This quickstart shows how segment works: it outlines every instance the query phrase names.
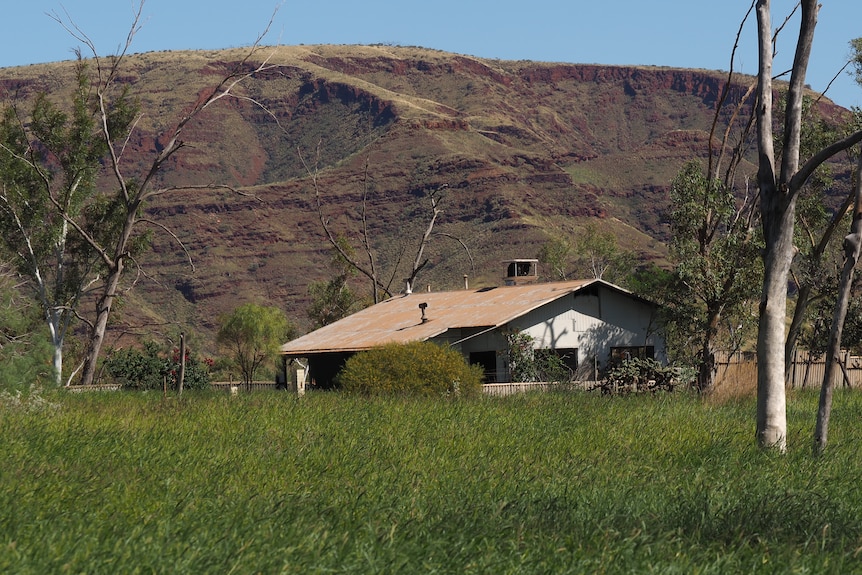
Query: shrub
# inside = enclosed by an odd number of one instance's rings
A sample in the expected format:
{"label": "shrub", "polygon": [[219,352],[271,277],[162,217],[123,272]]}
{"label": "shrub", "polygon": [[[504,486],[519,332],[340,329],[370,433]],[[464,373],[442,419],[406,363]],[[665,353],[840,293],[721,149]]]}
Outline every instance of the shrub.
{"label": "shrub", "polygon": [[531,335],[517,331],[509,331],[504,333],[507,343],[506,354],[511,376],[512,382],[570,382],[573,375],[561,356],[551,349],[535,348],[535,340]]}
{"label": "shrub", "polygon": [[424,342],[411,342],[406,344],[392,343],[354,355],[346,363],[335,382],[345,391],[369,395],[403,394],[414,395],[470,395],[478,393],[481,388],[483,373],[481,367],[468,365],[464,358],[458,351],[432,343]]}
{"label": "shrub", "polygon": [[[177,389],[180,360],[178,349],[173,349],[170,358],[161,357],[157,343],[146,342],[143,350],[133,349],[121,349],[113,351],[105,361],[104,366],[109,376],[123,387],[129,389],[162,389],[166,382],[171,389]],[[210,382],[209,368],[209,360],[198,361],[187,350],[184,383],[184,389],[202,389],[208,387]]]}
{"label": "shrub", "polygon": [[653,359],[635,357],[624,361],[609,368],[602,387],[603,392],[616,392],[620,393],[650,391],[672,391],[676,386],[692,383],[695,370],[670,366],[664,366],[659,362]]}

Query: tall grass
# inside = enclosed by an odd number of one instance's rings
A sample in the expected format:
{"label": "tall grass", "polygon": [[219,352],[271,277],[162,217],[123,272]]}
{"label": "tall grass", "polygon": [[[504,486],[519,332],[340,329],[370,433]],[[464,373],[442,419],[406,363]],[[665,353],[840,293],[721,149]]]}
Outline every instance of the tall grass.
{"label": "tall grass", "polygon": [[296,397],[282,392],[231,396],[203,394],[164,399],[156,393],[53,396],[32,410],[6,402],[0,410],[0,423],[5,431],[0,458],[0,571],[14,573],[595,573],[862,572],[857,554],[862,547],[862,495],[859,491],[862,397],[849,393],[836,396],[829,451],[817,461],[809,455],[816,395],[790,396],[790,453],[780,457],[753,448],[754,404],[746,399],[714,406],[685,395],[613,398],[594,395],[553,393],[470,400],[357,398],[330,393]]}

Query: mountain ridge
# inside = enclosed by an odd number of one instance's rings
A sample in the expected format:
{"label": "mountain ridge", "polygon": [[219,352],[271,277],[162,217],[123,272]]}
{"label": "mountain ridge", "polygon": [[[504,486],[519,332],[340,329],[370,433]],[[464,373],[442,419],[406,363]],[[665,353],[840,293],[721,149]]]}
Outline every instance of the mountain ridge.
{"label": "mountain ridge", "polygon": [[[368,226],[383,266],[411,258],[429,216],[428,191],[447,188],[435,230],[447,234],[436,238],[427,251],[429,263],[419,282],[434,289],[459,289],[468,275],[472,286],[499,284],[503,258],[534,257],[543,241],[554,235],[571,235],[587,222],[597,220],[644,261],[664,261],[668,229],[662,215],[668,205],[670,180],[686,160],[706,157],[715,106],[727,84],[727,72],[670,68],[491,60],[419,48],[388,46],[298,46],[265,48],[244,64],[248,49],[146,53],[127,56],[122,79],[140,99],[145,115],[129,144],[130,166],[144,167],[164,143],[158,134],[228,71],[242,65],[249,71],[266,57],[269,67],[246,81],[238,94],[186,128],[187,147],[166,165],[159,185],[170,186],[213,184],[238,188],[187,191],[162,197],[147,207],[147,216],[170,228],[184,244],[160,233],[142,262],[147,272],[117,316],[131,323],[172,324],[199,334],[201,345],[212,350],[218,315],[247,300],[279,305],[305,331],[308,284],[330,276],[328,243],[322,233],[309,167],[315,172],[325,217],[358,248],[363,198],[367,199]],[[60,99],[72,73],[72,62],[0,69],[0,99],[25,101],[40,90]],[[753,77],[734,75],[726,97],[729,103],[745,103]],[[821,115],[837,117],[843,109],[824,99],[817,104]],[[408,274],[403,267],[388,274],[399,281]],[[730,112],[719,116],[722,131]],[[468,255],[452,237],[471,248]],[[116,333],[129,329],[119,320]]]}

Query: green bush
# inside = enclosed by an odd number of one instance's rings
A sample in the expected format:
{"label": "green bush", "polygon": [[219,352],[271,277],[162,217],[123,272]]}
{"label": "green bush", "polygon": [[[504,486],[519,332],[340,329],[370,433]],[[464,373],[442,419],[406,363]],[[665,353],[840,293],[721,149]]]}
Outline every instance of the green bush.
{"label": "green bush", "polygon": [[664,366],[655,359],[634,357],[610,366],[602,386],[603,391],[621,393],[649,391],[673,391],[675,387],[682,385],[689,385],[693,382],[695,371],[690,368],[682,368],[671,366]]}
{"label": "green bush", "polygon": [[464,358],[458,351],[429,342],[411,342],[406,344],[394,343],[356,354],[348,360],[335,381],[345,391],[367,395],[403,394],[428,396],[435,395],[476,395],[481,389],[483,373],[481,367],[468,365]]}
{"label": "green bush", "polygon": [[[162,389],[166,381],[169,388],[177,390],[180,361],[179,349],[173,349],[170,358],[161,357],[157,343],[146,342],[143,350],[133,349],[121,349],[113,351],[105,361],[104,366],[107,373],[113,381],[128,389]],[[211,360],[198,361],[187,350],[184,383],[184,389],[200,389],[207,388],[210,382],[209,367]]]}

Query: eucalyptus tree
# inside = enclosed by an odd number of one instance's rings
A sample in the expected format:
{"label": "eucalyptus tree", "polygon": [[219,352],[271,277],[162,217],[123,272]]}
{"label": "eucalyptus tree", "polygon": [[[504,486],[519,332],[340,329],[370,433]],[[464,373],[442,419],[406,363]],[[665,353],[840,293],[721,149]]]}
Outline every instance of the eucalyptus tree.
{"label": "eucalyptus tree", "polygon": [[[12,165],[13,177],[4,177],[5,205],[33,221],[8,219],[6,227],[35,230],[30,240],[20,239],[22,258],[41,261],[46,258],[63,288],[48,304],[46,314],[63,315],[57,322],[65,331],[71,314],[87,324],[86,351],[82,365],[80,383],[86,385],[94,381],[108,322],[128,267],[135,265],[134,251],[154,231],[175,236],[163,226],[145,217],[143,210],[149,201],[161,195],[178,192],[182,188],[158,186],[158,176],[167,161],[185,146],[182,137],[189,124],[218,101],[230,96],[240,83],[268,66],[266,58],[259,64],[250,64],[262,34],[243,58],[205,93],[192,95],[192,102],[170,128],[155,138],[163,143],[143,170],[126,156],[127,146],[137,127],[138,109],[123,79],[123,65],[140,23],[144,2],[140,2],[124,45],[117,55],[101,58],[92,40],[70,20],[54,14],[53,18],[91,53],[87,60],[78,49],[75,93],[71,99],[72,114],[46,104],[36,108],[31,122],[19,121],[3,149]],[[84,288],[95,302],[95,311],[84,315],[79,306]],[[47,222],[48,239],[41,238],[35,228],[27,228],[37,217]],[[38,286],[44,280],[43,267],[30,266],[30,273]],[[54,177],[58,164],[64,177]],[[8,119],[6,127],[15,127],[15,119]],[[104,179],[96,192],[94,180]],[[70,251],[73,237],[76,247]],[[44,123],[49,129],[38,129]],[[74,270],[74,281],[68,281]]]}
{"label": "eucalyptus tree", "polygon": [[245,385],[250,385],[260,367],[267,361],[275,357],[281,344],[294,336],[294,330],[287,318],[279,308],[248,303],[239,306],[229,314],[219,318],[220,326],[217,337],[219,343],[226,348],[231,358],[241,373]]}
{"label": "eucalyptus tree", "polygon": [[[832,165],[822,164],[812,175],[800,191],[796,209],[796,225],[794,245],[798,251],[793,259],[790,272],[796,291],[791,322],[788,327],[785,345],[785,371],[789,373],[798,341],[804,330],[811,330],[812,304],[816,313],[822,307],[819,302],[834,300],[836,285],[836,270],[840,269],[841,262],[832,248],[837,229],[853,206],[854,194],[852,188],[837,209],[829,206],[829,191],[835,186]],[[857,117],[855,121],[838,124],[835,120],[816,116],[813,112],[812,99],[805,97],[803,101],[803,119],[800,141],[801,154],[807,155],[824,147],[836,139],[862,125]],[[851,172],[854,159],[848,149],[847,153]],[[781,142],[780,138],[775,138],[779,147]]]}
{"label": "eucalyptus tree", "polygon": [[[814,450],[816,454],[822,453],[828,443],[828,429],[831,415],[834,368],[838,365],[845,321],[850,303],[855,268],[862,253],[862,151],[859,151],[855,173],[854,200],[854,208],[849,234],[844,237],[842,245],[843,255],[843,265],[840,278],[838,294],[832,320],[826,354],[826,366],[821,387],[814,437]],[[850,43],[855,53],[851,61],[855,68],[857,82],[862,88],[862,38],[857,38]],[[855,109],[855,116],[858,121],[862,115],[862,111]]]}
{"label": "eucalyptus tree", "polygon": [[[699,161],[691,161],[686,164],[674,179],[671,189],[672,207],[670,218],[672,234],[669,251],[675,265],[671,277],[673,299],[667,302],[671,321],[679,325],[678,332],[686,332],[696,351],[695,358],[698,369],[697,385],[700,392],[709,392],[713,387],[716,371],[716,353],[722,332],[724,342],[742,334],[750,316],[751,303],[756,300],[756,288],[761,272],[758,262],[759,244],[755,230],[756,218],[755,202],[747,194],[737,199],[732,188],[720,180],[709,178]],[[738,340],[730,345],[739,346]]]}
{"label": "eucalyptus tree", "polygon": [[572,277],[602,279],[621,285],[627,282],[636,261],[635,254],[619,246],[616,235],[611,231],[601,229],[595,222],[590,221],[571,238],[560,236],[551,237],[542,245],[537,255],[538,260],[549,268],[544,275],[558,282]]}
{"label": "eucalyptus tree", "polygon": [[578,276],[605,280],[618,284],[624,284],[632,269],[636,258],[633,253],[620,247],[614,232],[601,230],[595,222],[589,222],[581,231],[575,240],[574,259],[574,266],[575,272]]}
{"label": "eucalyptus tree", "polygon": [[[73,230],[69,220],[73,220],[92,237],[104,241],[111,232],[117,206],[97,191],[96,180],[107,147],[99,132],[99,119],[92,106],[87,63],[79,59],[76,65],[75,84],[69,111],[65,111],[43,94],[37,96],[29,112],[21,111],[14,103],[6,108],[0,121],[0,228],[2,232],[2,245],[20,275],[25,278],[41,308],[51,341],[55,382],[60,385],[63,375],[63,352],[67,334],[76,316],[81,299],[104,271],[97,253]],[[136,112],[135,103],[124,92],[116,99],[104,118],[112,137],[127,130]]]}
{"label": "eucalyptus tree", "polygon": [[814,450],[817,455],[825,449],[828,439],[828,428],[831,412],[834,368],[841,362],[839,357],[845,320],[850,302],[854,271],[862,250],[862,154],[860,154],[855,176],[854,211],[849,233],[843,240],[844,263],[841,274],[838,295],[834,311],[826,354],[826,362],[819,400],[814,439]]}
{"label": "eucalyptus tree", "polygon": [[758,51],[758,69],[756,94],[757,162],[764,250],[763,254],[764,272],[761,292],[757,344],[758,376],[757,388],[756,439],[760,446],[784,451],[786,446],[785,337],[788,281],[791,263],[795,250],[793,242],[795,225],[796,205],[800,191],[817,168],[831,157],[862,140],[862,131],[858,131],[815,152],[804,163],[800,159],[800,141],[805,81],[820,6],[817,0],[802,0],[798,34],[789,81],[784,115],[780,120],[782,128],[780,164],[776,159],[774,136],[775,106],[773,99],[773,56],[775,51],[770,0],[756,0]]}

